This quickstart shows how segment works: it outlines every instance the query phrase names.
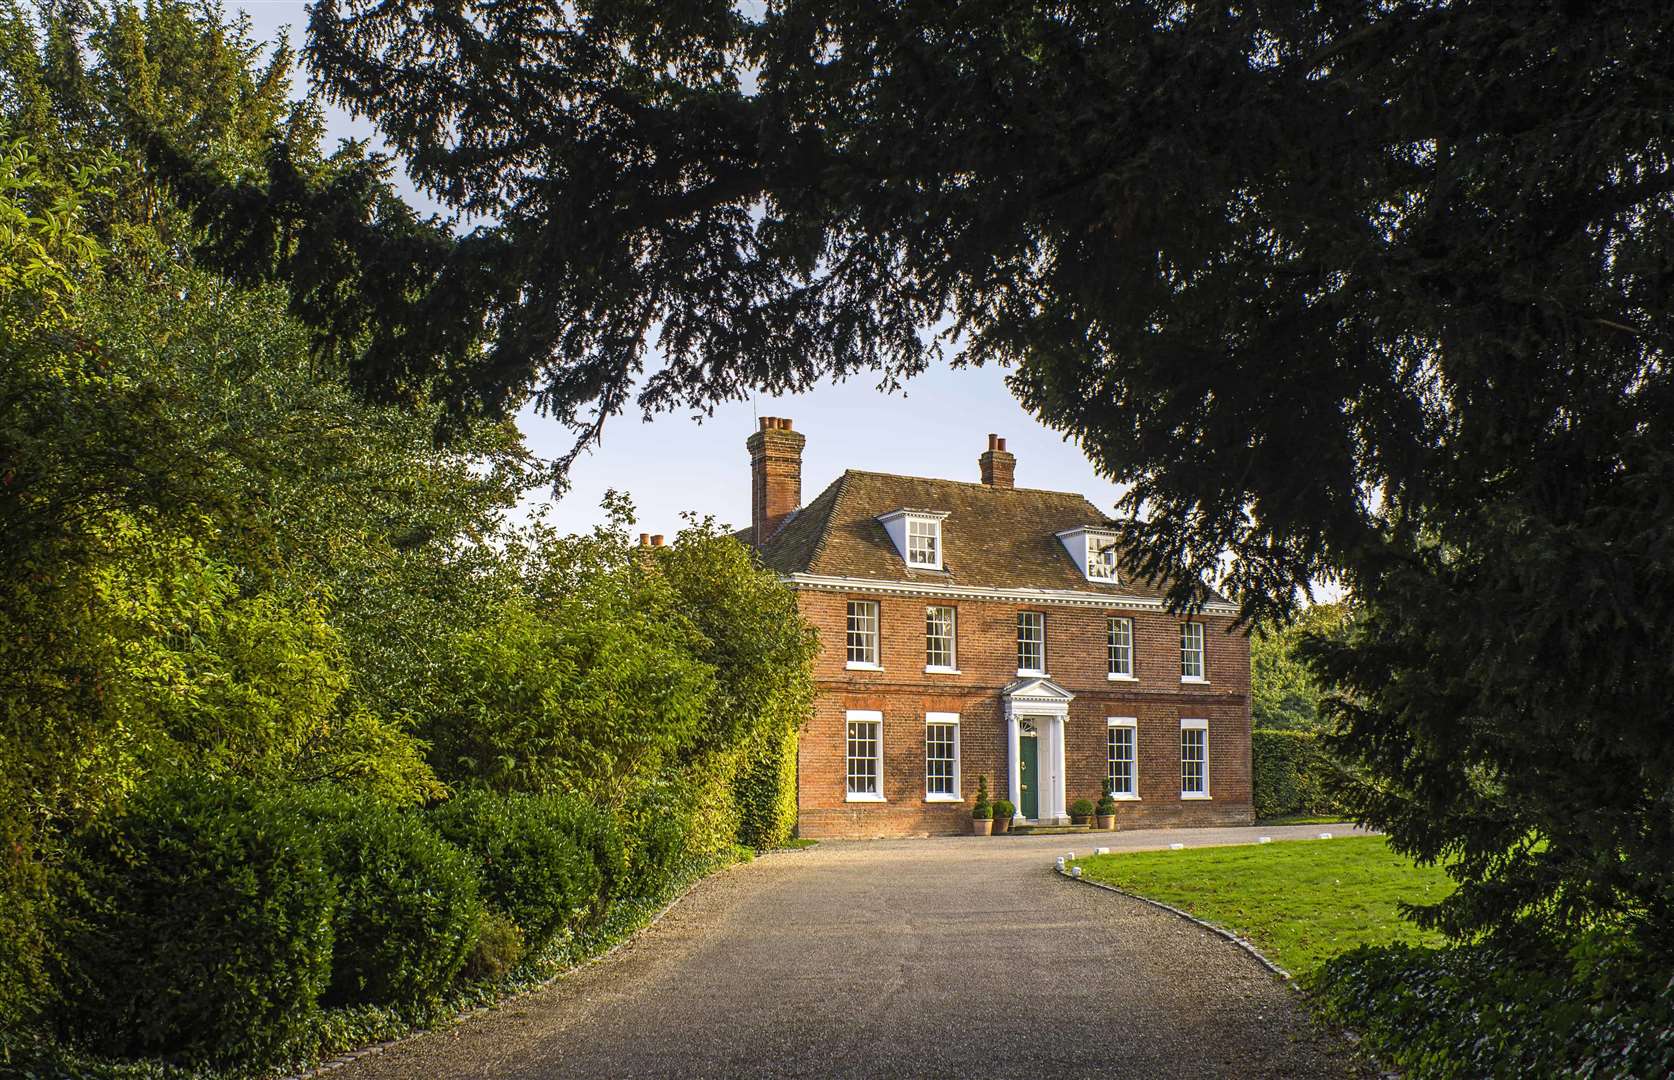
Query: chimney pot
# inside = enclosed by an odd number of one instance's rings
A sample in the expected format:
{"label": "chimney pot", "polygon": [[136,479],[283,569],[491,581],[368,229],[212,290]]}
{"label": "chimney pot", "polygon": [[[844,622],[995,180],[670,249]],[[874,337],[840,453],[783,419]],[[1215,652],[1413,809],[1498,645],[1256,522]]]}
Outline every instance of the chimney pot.
{"label": "chimney pot", "polygon": [[651,546],[660,548],[660,547],[664,546],[664,535],[660,534],[653,534],[651,537]]}
{"label": "chimney pot", "polygon": [[650,538],[648,533],[640,533],[638,539],[639,546],[644,547],[649,545]]}

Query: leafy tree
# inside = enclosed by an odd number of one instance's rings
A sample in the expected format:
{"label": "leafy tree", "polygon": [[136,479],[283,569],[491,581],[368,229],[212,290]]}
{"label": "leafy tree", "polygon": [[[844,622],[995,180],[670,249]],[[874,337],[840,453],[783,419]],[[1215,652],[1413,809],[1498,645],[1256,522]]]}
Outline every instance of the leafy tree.
{"label": "leafy tree", "polygon": [[[1078,441],[1101,472],[1128,485],[1130,556],[1190,604],[1207,577],[1243,599],[1247,617],[1285,616],[1313,579],[1338,578],[1363,606],[1354,636],[1312,651],[1317,670],[1342,688],[1339,749],[1382,781],[1359,809],[1410,855],[1454,861],[1464,887],[1426,917],[1461,933],[1528,918],[1561,929],[1605,913],[1674,948],[1674,745],[1667,739],[1674,661],[1661,642],[1674,619],[1668,493],[1674,473],[1673,276],[1674,24],[1662,7],[1634,2],[1532,5],[1433,2],[1222,5],[1197,3],[773,4],[754,14],[717,0],[659,4],[348,5],[326,0],[313,6],[306,57],[330,97],[377,122],[430,196],[491,222],[459,236],[388,213],[379,191],[310,186],[282,152],[264,182],[229,187],[158,148],[217,236],[221,263],[298,282],[291,306],[357,367],[359,384],[387,398],[431,388],[460,415],[505,413],[526,396],[591,435],[636,394],[646,408],[708,405],[754,387],[777,392],[870,367],[889,381],[916,371],[951,343],[964,361],[1014,364],[1012,386],[1034,414]],[[642,374],[653,337],[660,366]]]}
{"label": "leafy tree", "polygon": [[1301,656],[1300,647],[1305,636],[1312,635],[1328,638],[1341,633],[1345,628],[1350,613],[1346,603],[1319,603],[1304,609],[1294,623],[1259,627],[1251,634],[1251,694],[1252,726],[1258,729],[1285,729],[1318,730],[1323,724],[1322,703],[1326,690]]}

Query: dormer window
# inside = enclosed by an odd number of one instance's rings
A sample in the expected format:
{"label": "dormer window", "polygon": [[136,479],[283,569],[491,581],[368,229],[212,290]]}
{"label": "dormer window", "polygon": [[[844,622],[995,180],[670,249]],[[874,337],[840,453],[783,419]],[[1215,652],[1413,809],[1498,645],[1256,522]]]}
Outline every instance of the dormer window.
{"label": "dormer window", "polygon": [[878,517],[909,569],[943,570],[942,522],[948,514],[938,511],[903,509]]}
{"label": "dormer window", "polygon": [[1059,538],[1068,553],[1079,565],[1088,581],[1106,584],[1117,584],[1119,580],[1118,562],[1119,556],[1119,540],[1115,530],[1099,527],[1082,527],[1058,533]]}

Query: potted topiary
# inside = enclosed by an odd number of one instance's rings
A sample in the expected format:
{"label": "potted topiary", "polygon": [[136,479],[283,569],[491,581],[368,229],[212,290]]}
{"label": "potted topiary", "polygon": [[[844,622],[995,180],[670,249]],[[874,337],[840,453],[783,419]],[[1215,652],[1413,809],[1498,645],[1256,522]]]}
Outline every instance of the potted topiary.
{"label": "potted topiary", "polygon": [[985,776],[979,776],[979,792],[971,813],[972,821],[972,831],[974,835],[985,836],[990,835],[993,827],[993,809],[989,801]]}
{"label": "potted topiary", "polygon": [[1100,799],[1096,808],[1096,828],[1102,831],[1115,831],[1117,804],[1113,795],[1107,792]]}
{"label": "potted topiary", "polygon": [[1084,798],[1079,798],[1071,805],[1070,812],[1073,823],[1077,825],[1089,825],[1095,811],[1095,805],[1091,800]]}
{"label": "potted topiary", "polygon": [[993,830],[996,835],[1009,832],[1015,810],[1014,804],[1004,799],[996,799],[993,803],[994,823]]}

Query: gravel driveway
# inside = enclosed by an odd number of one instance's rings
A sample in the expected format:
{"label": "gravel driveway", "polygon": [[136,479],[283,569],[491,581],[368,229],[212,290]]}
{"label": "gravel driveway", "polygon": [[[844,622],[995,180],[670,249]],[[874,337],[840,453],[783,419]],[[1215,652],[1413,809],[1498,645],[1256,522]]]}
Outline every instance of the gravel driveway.
{"label": "gravel driveway", "polygon": [[[425,1077],[1092,1077],[1333,1077],[1353,1074],[1343,1045],[1311,1025],[1295,995],[1234,945],[1148,905],[1061,879],[1052,870],[1055,855],[1090,850],[1088,835],[821,843],[811,849],[770,854],[704,882],[631,945],[503,1008],[395,1046],[330,1073],[332,1080]],[[1125,832],[1096,840],[1116,848],[1246,842],[1256,835],[1313,835],[1317,827]]]}

